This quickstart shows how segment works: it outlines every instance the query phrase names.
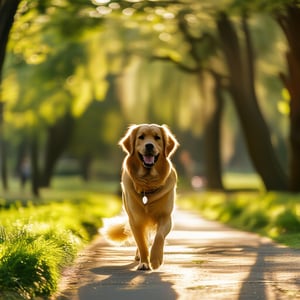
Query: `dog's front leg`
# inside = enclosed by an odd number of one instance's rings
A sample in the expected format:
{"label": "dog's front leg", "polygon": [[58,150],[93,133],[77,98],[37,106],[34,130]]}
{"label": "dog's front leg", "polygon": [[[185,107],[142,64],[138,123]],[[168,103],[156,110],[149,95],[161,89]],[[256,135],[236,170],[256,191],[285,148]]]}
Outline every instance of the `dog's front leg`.
{"label": "dog's front leg", "polygon": [[155,269],[159,268],[163,261],[163,254],[164,242],[167,235],[170,231],[172,226],[172,221],[170,216],[164,216],[166,217],[161,217],[158,223],[155,237],[154,242],[151,249],[151,253],[150,260],[152,268]]}
{"label": "dog's front leg", "polygon": [[134,236],[138,249],[137,253],[136,254],[136,258],[138,258],[138,253],[139,255],[140,261],[137,269],[140,270],[150,270],[149,255],[147,238],[146,236],[145,227],[139,224],[140,225],[135,225],[131,224],[131,230]]}

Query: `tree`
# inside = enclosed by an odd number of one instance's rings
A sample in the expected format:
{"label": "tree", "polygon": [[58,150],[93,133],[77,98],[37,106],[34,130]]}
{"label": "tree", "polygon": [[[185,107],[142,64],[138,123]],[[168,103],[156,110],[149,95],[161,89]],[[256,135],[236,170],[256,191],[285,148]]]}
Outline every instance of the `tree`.
{"label": "tree", "polygon": [[[254,83],[254,58],[252,52],[252,43],[246,18],[242,18],[242,31],[233,21],[230,15],[241,14],[250,9],[242,7],[241,1],[221,1],[210,3],[206,1],[130,1],[116,1],[112,3],[100,4],[104,1],[93,1],[97,8],[86,0],[38,1],[22,1],[22,8],[17,15],[11,38],[7,65],[14,65],[5,78],[8,87],[17,91],[11,98],[6,99],[6,112],[10,115],[8,125],[32,133],[39,131],[44,140],[53,141],[47,144],[54,144],[54,132],[60,131],[62,120],[71,116],[74,122],[81,118],[94,101],[103,101],[108,90],[108,73],[116,73],[124,68],[126,60],[139,61],[127,53],[143,54],[147,61],[139,64],[135,85],[139,88],[138,92],[144,102],[143,108],[149,110],[144,114],[140,106],[138,113],[133,116],[160,122],[167,121],[182,128],[196,131],[203,126],[203,118],[199,118],[200,98],[205,98],[213,108],[207,116],[205,135],[208,168],[209,186],[222,189],[220,149],[220,124],[224,93],[229,90],[241,121],[251,158],[267,189],[285,189],[285,177],[277,160],[266,124],[259,108]],[[152,61],[154,56],[169,60],[176,64],[181,70],[194,71],[196,75],[186,80],[191,81],[198,77],[199,100],[196,109],[187,107],[193,100],[186,85],[181,83],[182,77],[169,63]],[[54,151],[49,148],[46,152],[44,172],[48,177],[54,168],[56,162],[66,148],[67,136],[71,136],[73,130],[69,130],[60,140],[61,147],[56,147],[57,153],[49,159]],[[204,77],[209,77],[211,86],[209,93],[201,97],[206,84]],[[151,77],[142,70],[140,65],[156,75]],[[124,112],[134,101],[121,104]],[[108,114],[98,114],[105,125]],[[171,100],[161,100],[167,93],[174,96]],[[117,68],[112,67],[111,61],[122,61]],[[101,109],[108,110],[114,115],[114,108],[101,106]],[[140,86],[142,78],[152,82]],[[112,34],[123,36],[118,40],[112,38]],[[41,140],[33,143],[41,148]],[[144,92],[147,87],[150,93]],[[158,90],[165,92],[159,95]],[[106,27],[102,27],[105,19]],[[254,130],[254,125],[260,125]]]}
{"label": "tree", "polygon": [[21,0],[1,0],[0,3],[0,57],[0,77],[2,74],[2,70],[4,62],[6,50],[6,48],[9,36],[10,31],[14,21],[14,17],[16,13],[18,7]]}
{"label": "tree", "polygon": [[300,8],[295,0],[294,3],[286,5],[283,10],[275,12],[276,18],[282,29],[287,39],[289,50],[286,56],[288,71],[288,75],[281,74],[281,77],[285,86],[289,92],[290,96],[290,134],[289,138],[290,144],[290,158],[289,187],[291,191],[298,192],[300,191],[300,84],[299,86],[300,78],[300,45],[299,41],[300,19]]}
{"label": "tree", "polygon": [[266,1],[254,1],[250,3],[238,1],[234,1],[234,5],[241,11],[247,11],[252,13],[263,12],[272,16],[277,21],[285,36],[289,47],[288,53],[286,54],[287,74],[286,76],[282,71],[280,76],[284,85],[289,92],[290,96],[290,125],[289,144],[290,148],[289,169],[289,180],[288,184],[291,191],[300,191],[300,110],[300,92],[299,85],[300,75],[299,71],[300,63],[300,49],[298,35],[300,24],[299,18],[300,14],[300,8],[299,1],[295,0],[282,0],[276,1],[268,0]]}
{"label": "tree", "polygon": [[44,187],[49,187],[56,163],[61,156],[64,151],[67,147],[71,139],[74,127],[74,117],[68,111],[64,116],[56,121],[55,124],[48,126],[47,131],[47,135],[46,139],[45,150],[44,167],[42,171],[40,185]]}
{"label": "tree", "polygon": [[230,84],[229,88],[242,125],[247,143],[250,156],[257,171],[262,178],[267,190],[285,190],[287,187],[287,181],[284,173],[274,152],[270,137],[269,131],[259,108],[254,85],[254,60],[251,39],[245,15],[242,20],[243,27],[243,31],[245,38],[245,50],[243,56],[239,43],[238,37],[233,25],[225,13],[221,13],[218,19],[218,30],[229,72]]}
{"label": "tree", "polygon": [[[107,85],[105,77],[107,71],[106,64],[97,65],[100,61],[104,63],[103,54],[99,55],[99,47],[101,31],[99,31],[102,21],[91,16],[95,9],[91,2],[78,0],[74,2],[67,1],[24,1],[16,16],[11,38],[6,70],[6,84],[5,89],[7,95],[12,94],[11,98],[7,99],[7,119],[9,126],[18,127],[27,132],[33,153],[38,154],[45,148],[41,145],[42,139],[46,139],[45,161],[41,173],[37,158],[31,155],[33,174],[42,174],[42,179],[38,182],[48,185],[57,160],[66,148],[72,134],[72,129],[75,118],[79,118],[93,99],[102,100],[106,94]],[[37,179],[40,175],[32,176],[34,193],[37,194]],[[16,116],[21,120],[22,125],[17,125]],[[8,91],[15,89],[14,94]]]}
{"label": "tree", "polygon": [[2,86],[2,71],[5,57],[6,49],[10,31],[14,21],[14,16],[17,10],[19,4],[21,0],[0,0],[0,163],[2,184],[4,189],[8,188],[7,178],[6,155],[6,148],[4,136],[3,120],[4,106],[4,101],[2,98],[1,88]]}
{"label": "tree", "polygon": [[213,105],[212,111],[210,116],[206,122],[204,136],[204,142],[205,154],[204,159],[206,163],[206,185],[208,189],[216,190],[223,189],[222,174],[221,150],[221,121],[223,112],[224,102],[222,91],[223,90],[222,77],[217,73],[212,72],[212,76],[214,77],[214,87],[213,89],[214,95],[213,99],[215,103]]}
{"label": "tree", "polygon": [[[233,24],[225,13],[219,11],[231,12],[232,4],[219,1],[218,5],[212,3],[205,6],[204,2],[197,1],[183,2],[170,2],[160,1],[150,2],[140,1],[133,4],[124,1],[120,1],[123,10],[132,5],[132,16],[135,11],[137,17],[145,12],[156,17],[149,18],[155,23],[160,22],[164,24],[160,33],[176,35],[183,45],[188,43],[188,51],[182,52],[177,51],[177,57],[174,53],[174,47],[180,48],[179,43],[169,42],[169,50],[165,50],[167,42],[157,52],[166,53],[163,58],[167,58],[178,64],[183,69],[189,69],[192,60],[192,67],[201,71],[212,71],[216,74],[223,75],[224,70],[212,63],[211,57],[220,54],[211,46],[222,44],[221,48],[226,62],[229,81],[229,88],[241,122],[251,160],[268,190],[285,190],[287,186],[286,176],[279,162],[272,145],[268,128],[259,107],[254,84],[254,60],[250,35],[245,16],[242,19],[243,28],[242,32],[245,42],[246,55],[243,57],[239,39]],[[216,155],[213,169],[220,170],[216,166],[219,162]],[[217,150],[212,153],[218,154]],[[217,32],[214,30],[216,24]]]}
{"label": "tree", "polygon": [[38,134],[34,132],[31,136],[30,145],[30,150],[31,170],[31,183],[32,192],[34,196],[39,197],[40,195],[39,191],[40,185],[40,172],[38,163],[39,151],[39,143]]}

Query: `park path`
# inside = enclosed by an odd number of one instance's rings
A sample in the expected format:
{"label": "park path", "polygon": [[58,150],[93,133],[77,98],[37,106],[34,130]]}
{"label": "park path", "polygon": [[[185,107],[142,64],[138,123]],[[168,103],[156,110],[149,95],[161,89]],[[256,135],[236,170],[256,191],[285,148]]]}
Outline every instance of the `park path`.
{"label": "park path", "polygon": [[204,299],[252,300],[261,299],[265,300],[300,299],[300,251],[293,250],[273,243],[267,238],[262,238],[257,235],[231,229],[219,223],[204,220],[198,214],[191,212],[176,210],[174,214],[174,230],[169,234],[165,248],[164,264],[159,270],[147,272],[135,270],[137,265],[133,260],[136,247],[121,247],[109,244],[100,236],[82,253],[73,267],[66,271],[60,287],[60,295],[55,297],[55,299],[93,300],[98,299],[121,300],[171,300],[178,299],[183,300]]}

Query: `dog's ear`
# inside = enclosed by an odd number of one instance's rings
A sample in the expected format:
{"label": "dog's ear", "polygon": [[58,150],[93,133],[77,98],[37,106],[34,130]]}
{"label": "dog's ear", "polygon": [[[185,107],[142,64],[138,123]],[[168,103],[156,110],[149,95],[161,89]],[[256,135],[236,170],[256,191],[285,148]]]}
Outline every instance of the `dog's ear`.
{"label": "dog's ear", "polygon": [[175,152],[179,145],[179,144],[175,137],[171,132],[167,125],[163,124],[161,127],[162,129],[165,145],[165,149],[164,149],[166,158],[167,157],[171,157]]}
{"label": "dog's ear", "polygon": [[138,127],[138,125],[131,125],[128,129],[124,137],[120,140],[118,144],[122,147],[123,151],[130,155],[134,153],[134,148],[135,138]]}

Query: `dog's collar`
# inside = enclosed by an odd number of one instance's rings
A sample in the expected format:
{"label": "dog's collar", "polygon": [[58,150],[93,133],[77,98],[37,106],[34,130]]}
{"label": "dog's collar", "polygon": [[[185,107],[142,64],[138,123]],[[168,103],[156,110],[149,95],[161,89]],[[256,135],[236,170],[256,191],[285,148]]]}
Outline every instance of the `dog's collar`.
{"label": "dog's collar", "polygon": [[145,205],[147,204],[149,200],[147,196],[148,195],[154,194],[156,192],[160,189],[160,187],[152,190],[147,190],[147,191],[145,190],[141,193],[142,199],[143,204]]}
{"label": "dog's collar", "polygon": [[145,196],[143,195],[149,195],[154,193],[158,191],[161,187],[158,187],[158,188],[150,190],[143,190],[145,191],[141,192],[141,195]]}

